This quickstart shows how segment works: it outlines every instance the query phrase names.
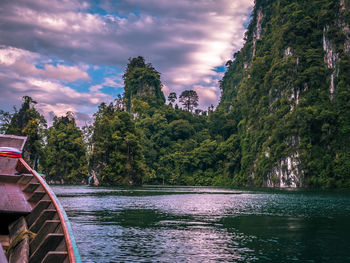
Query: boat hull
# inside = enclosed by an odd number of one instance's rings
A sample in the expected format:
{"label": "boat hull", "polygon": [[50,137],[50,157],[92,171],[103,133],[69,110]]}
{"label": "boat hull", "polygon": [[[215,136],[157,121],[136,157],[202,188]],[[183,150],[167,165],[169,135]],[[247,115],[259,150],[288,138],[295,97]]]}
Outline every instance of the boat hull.
{"label": "boat hull", "polygon": [[[70,263],[81,262],[80,257],[72,229],[69,223],[68,218],[62,206],[54,193],[42,177],[35,171],[21,158],[0,156],[0,240],[2,247],[0,250],[0,263],[7,262],[70,262]],[[6,137],[0,135],[0,146],[14,146],[12,145],[6,145]]]}

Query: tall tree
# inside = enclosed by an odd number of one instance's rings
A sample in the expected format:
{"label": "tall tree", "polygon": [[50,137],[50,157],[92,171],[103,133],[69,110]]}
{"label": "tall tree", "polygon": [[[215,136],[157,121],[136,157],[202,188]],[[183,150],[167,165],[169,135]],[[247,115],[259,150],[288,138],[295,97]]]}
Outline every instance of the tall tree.
{"label": "tall tree", "polygon": [[188,111],[192,112],[194,108],[195,108],[198,106],[198,102],[199,98],[197,92],[193,90],[186,90],[182,92],[179,98],[179,100],[185,108]]}
{"label": "tall tree", "polygon": [[171,105],[175,102],[177,98],[177,94],[175,92],[171,92],[168,96],[168,101],[169,101]]}
{"label": "tall tree", "polygon": [[6,129],[5,133],[10,134],[27,137],[27,141],[24,148],[23,155],[24,159],[35,169],[37,169],[39,160],[42,153],[43,144],[44,130],[46,127],[46,121],[44,117],[35,109],[36,102],[32,98],[28,96],[23,96],[23,102],[19,111],[15,111],[12,115],[7,113],[4,115],[8,120],[11,115],[11,120],[5,124]]}

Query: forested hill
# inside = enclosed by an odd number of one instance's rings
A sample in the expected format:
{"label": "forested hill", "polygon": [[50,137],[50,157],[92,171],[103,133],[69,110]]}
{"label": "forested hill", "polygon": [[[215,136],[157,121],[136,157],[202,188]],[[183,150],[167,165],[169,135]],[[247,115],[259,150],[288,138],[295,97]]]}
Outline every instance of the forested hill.
{"label": "forested hill", "polygon": [[243,48],[234,55],[233,61],[226,62],[228,69],[221,83],[222,93],[220,107],[237,117],[241,157],[241,174],[243,182],[252,180],[257,185],[280,186],[288,185],[303,186],[350,187],[350,181],[350,29],[350,1],[346,0],[292,0],[256,0],[252,19],[245,36],[246,43]]}
{"label": "forested hill", "polygon": [[159,72],[142,57],[130,58],[124,76],[124,94],[110,104],[100,103],[92,124],[81,129],[76,124],[73,113],[54,118],[53,126],[47,128],[45,118],[35,109],[36,101],[24,95],[22,107],[14,113],[0,111],[0,132],[28,136],[24,157],[38,170],[45,173],[50,182],[78,183],[85,182],[91,175],[95,184],[108,185],[130,185],[153,184],[244,186],[342,188],[350,188],[350,0],[256,0],[251,22],[246,33],[244,47],[226,64],[227,70],[220,84],[222,91],[221,101],[217,109],[210,107],[206,111],[198,110],[198,96],[194,90],[186,90],[179,94],[170,92],[166,106]]}

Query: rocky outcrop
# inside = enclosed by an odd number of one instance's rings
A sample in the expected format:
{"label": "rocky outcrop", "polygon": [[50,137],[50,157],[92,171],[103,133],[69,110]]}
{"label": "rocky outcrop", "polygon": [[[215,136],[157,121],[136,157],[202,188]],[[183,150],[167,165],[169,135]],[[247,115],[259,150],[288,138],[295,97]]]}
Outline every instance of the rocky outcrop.
{"label": "rocky outcrop", "polygon": [[339,59],[339,55],[336,53],[334,48],[330,40],[326,37],[325,32],[329,29],[326,27],[324,28],[323,37],[323,49],[325,52],[324,60],[327,65],[328,68],[333,70],[331,76],[329,91],[330,91],[331,99],[333,99],[333,95],[335,91],[335,78],[336,78],[338,74],[337,63]]}
{"label": "rocky outcrop", "polygon": [[256,27],[253,34],[253,48],[252,57],[256,56],[255,55],[256,49],[256,42],[262,38],[262,25],[263,15],[261,7],[260,9],[258,9],[256,17]]}
{"label": "rocky outcrop", "polygon": [[283,159],[275,166],[272,168],[271,172],[267,175],[266,186],[270,187],[291,188],[302,187],[302,179],[303,171],[300,164],[299,153],[296,151],[294,154]]}

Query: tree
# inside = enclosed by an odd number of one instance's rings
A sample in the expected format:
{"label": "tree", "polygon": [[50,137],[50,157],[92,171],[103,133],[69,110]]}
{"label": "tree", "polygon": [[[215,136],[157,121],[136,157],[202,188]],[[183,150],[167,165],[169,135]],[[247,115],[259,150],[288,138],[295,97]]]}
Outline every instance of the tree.
{"label": "tree", "polygon": [[11,122],[12,116],[12,114],[3,110],[0,110],[0,132],[1,134],[5,133],[9,126]]}
{"label": "tree", "polygon": [[132,101],[132,107],[131,109],[134,114],[134,116],[141,117],[146,114],[150,107],[148,103],[144,101],[137,98],[133,98]]}
{"label": "tree", "polygon": [[137,185],[141,184],[147,170],[145,165],[145,161],[143,153],[143,148],[141,143],[142,137],[142,133],[135,125],[133,115],[120,109],[118,106],[111,103],[107,106],[103,102],[99,107],[98,111],[95,115],[95,120],[92,128],[93,132],[91,137],[92,151],[90,156],[89,169],[92,174],[96,174],[100,183],[107,185]]}
{"label": "tree", "polygon": [[189,122],[190,121],[179,119],[181,120],[177,120],[173,121],[169,124],[169,130],[171,131],[171,135],[174,140],[182,139],[183,140],[188,138],[192,135],[193,135],[195,131],[193,127]]}
{"label": "tree", "polygon": [[[27,141],[24,148],[23,152],[23,156],[26,161],[35,169],[37,169],[39,160],[42,154],[44,131],[46,127],[46,121],[44,117],[35,109],[36,102],[31,97],[27,96],[23,96],[23,102],[18,112],[15,108],[15,113],[11,114],[5,113],[4,117],[5,119],[6,134],[10,134],[27,137]],[[11,116],[11,119],[8,123],[8,121]]]}
{"label": "tree", "polygon": [[81,182],[87,179],[87,164],[86,147],[83,138],[83,134],[79,127],[76,126],[75,119],[72,112],[67,112],[66,116],[58,117],[54,117],[53,126],[50,127],[47,132],[47,143],[44,149],[44,156],[41,165],[43,169],[48,176],[49,179],[62,181],[62,179],[66,182]]}
{"label": "tree", "polygon": [[179,98],[179,100],[185,108],[187,111],[192,112],[194,108],[195,108],[198,106],[198,102],[199,98],[197,92],[193,90],[186,90],[182,92]]}
{"label": "tree", "polygon": [[168,101],[169,101],[171,105],[175,102],[177,98],[177,94],[175,92],[171,92],[168,96]]}

